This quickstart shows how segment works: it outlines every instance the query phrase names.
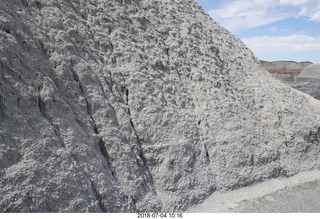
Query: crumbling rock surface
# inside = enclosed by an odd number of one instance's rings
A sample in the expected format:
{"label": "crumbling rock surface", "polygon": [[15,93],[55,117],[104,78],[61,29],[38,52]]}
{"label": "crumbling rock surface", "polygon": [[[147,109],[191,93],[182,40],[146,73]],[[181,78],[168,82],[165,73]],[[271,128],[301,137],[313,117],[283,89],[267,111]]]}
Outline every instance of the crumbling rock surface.
{"label": "crumbling rock surface", "polygon": [[201,202],[216,190],[233,189],[276,177],[293,175],[301,171],[319,168],[320,114],[319,104],[309,97],[284,85],[269,75],[242,42],[216,23],[192,0],[37,0],[0,1],[0,73],[0,212],[125,212],[148,211],[183,211],[193,204]]}

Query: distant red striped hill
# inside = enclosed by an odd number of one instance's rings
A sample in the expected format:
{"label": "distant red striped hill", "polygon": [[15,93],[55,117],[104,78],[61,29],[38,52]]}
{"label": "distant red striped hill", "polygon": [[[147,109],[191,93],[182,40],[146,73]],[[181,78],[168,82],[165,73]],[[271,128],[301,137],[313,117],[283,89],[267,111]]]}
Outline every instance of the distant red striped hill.
{"label": "distant red striped hill", "polygon": [[308,94],[312,96],[316,99],[320,100],[320,78],[314,76],[317,69],[319,65],[314,64],[310,62],[279,61],[270,62],[266,61],[260,61],[261,65],[276,78],[280,80],[285,84],[290,86],[300,91]]}
{"label": "distant red striped hill", "polygon": [[262,60],[260,60],[261,65],[269,72],[273,74],[280,75],[287,74],[296,76],[297,75],[306,67],[314,63],[308,61],[304,62],[284,61],[276,61],[270,62]]}

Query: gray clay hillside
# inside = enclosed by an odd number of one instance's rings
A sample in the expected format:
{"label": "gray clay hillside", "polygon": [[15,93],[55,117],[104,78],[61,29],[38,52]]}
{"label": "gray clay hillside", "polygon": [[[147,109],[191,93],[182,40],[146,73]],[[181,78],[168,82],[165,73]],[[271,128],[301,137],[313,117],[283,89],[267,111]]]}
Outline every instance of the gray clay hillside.
{"label": "gray clay hillside", "polygon": [[0,2],[0,212],[100,212],[183,211],[192,205],[200,202],[216,191],[243,187],[272,178],[294,175],[302,171],[320,168],[320,103],[283,84],[269,75],[252,53],[240,40],[211,19],[194,0],[15,0]]}
{"label": "gray clay hillside", "polygon": [[298,77],[307,78],[311,78],[320,79],[320,64],[313,64],[305,68],[304,69],[299,75]]}

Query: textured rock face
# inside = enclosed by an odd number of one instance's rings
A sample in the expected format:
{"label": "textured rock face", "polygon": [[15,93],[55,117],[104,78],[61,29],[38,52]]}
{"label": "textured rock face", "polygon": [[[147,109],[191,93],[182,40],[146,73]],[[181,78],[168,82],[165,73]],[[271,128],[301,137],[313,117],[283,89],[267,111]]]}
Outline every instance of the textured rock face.
{"label": "textured rock face", "polygon": [[14,0],[0,2],[0,58],[0,208],[0,212],[87,212],[183,211],[192,204],[200,202],[216,190],[237,188],[270,178],[295,174],[300,171],[319,168],[320,135],[319,118],[319,105],[310,98],[284,85],[276,79],[271,78],[241,41],[210,19],[194,1],[178,0],[87,0],[55,1]]}
{"label": "textured rock face", "polygon": [[263,61],[264,60],[260,61],[261,65],[269,72],[276,75],[288,75],[295,76],[301,73],[302,70],[308,66],[313,64],[310,62],[304,62],[284,61],[279,61],[271,62]]}

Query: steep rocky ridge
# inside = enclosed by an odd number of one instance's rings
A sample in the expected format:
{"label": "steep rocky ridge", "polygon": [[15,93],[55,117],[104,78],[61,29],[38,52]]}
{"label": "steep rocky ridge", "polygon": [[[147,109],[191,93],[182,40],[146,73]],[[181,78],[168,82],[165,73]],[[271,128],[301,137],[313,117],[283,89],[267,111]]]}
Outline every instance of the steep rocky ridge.
{"label": "steep rocky ridge", "polygon": [[182,211],[194,204],[202,201],[216,190],[233,189],[276,177],[293,175],[301,171],[319,168],[319,147],[320,133],[319,118],[320,104],[309,97],[284,85],[269,75],[242,42],[214,21],[192,0],[57,0],[15,0],[0,2],[0,58],[0,151],[0,212],[119,212],[152,211]]}

